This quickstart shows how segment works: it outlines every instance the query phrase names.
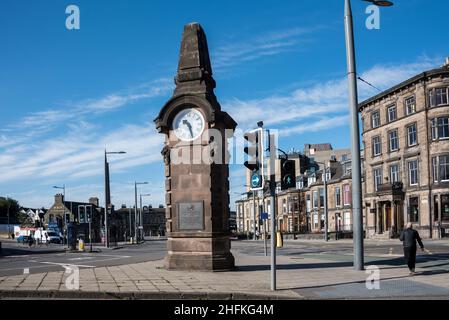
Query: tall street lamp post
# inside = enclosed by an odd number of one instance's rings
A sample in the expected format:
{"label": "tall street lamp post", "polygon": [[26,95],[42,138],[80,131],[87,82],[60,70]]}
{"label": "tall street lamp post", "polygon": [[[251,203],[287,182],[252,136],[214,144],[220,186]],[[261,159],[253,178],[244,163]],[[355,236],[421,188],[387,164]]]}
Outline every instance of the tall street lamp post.
{"label": "tall street lamp post", "polygon": [[[141,185],[148,184],[148,182],[135,182],[135,238],[136,238],[138,233],[137,224],[138,211],[137,194],[137,185]],[[136,243],[140,242],[138,241],[140,240],[136,240]],[[139,226],[140,224],[142,222],[139,222]]]}
{"label": "tall street lamp post", "polygon": [[[355,54],[354,39],[353,22],[351,4],[350,0],[345,0],[345,32],[349,91],[350,122],[351,128],[351,144],[352,166],[352,190],[353,230],[354,256],[354,270],[364,270],[363,241],[363,220],[361,208],[362,206],[361,191],[361,173],[360,150],[360,139],[358,111],[357,76]],[[394,4],[390,1],[372,0],[364,0],[378,6],[390,6]]]}
{"label": "tall street lamp post", "polygon": [[109,240],[108,219],[108,212],[110,208],[112,211],[111,202],[110,187],[109,168],[109,164],[107,160],[107,155],[110,154],[126,154],[126,152],[125,151],[113,152],[108,152],[105,148],[104,161],[105,183],[105,215],[104,219],[105,235],[105,246],[109,248]]}
{"label": "tall street lamp post", "polygon": [[6,198],[7,200],[7,206],[8,204],[7,211],[7,223],[8,227],[7,225],[8,233],[8,239],[12,238],[11,237],[10,224],[10,210],[11,204],[9,200],[10,200],[8,195]]}
{"label": "tall street lamp post", "polygon": [[318,162],[314,161],[318,164],[322,164],[324,167],[322,181],[323,179],[324,193],[324,213],[325,227],[324,225],[325,233],[324,238],[327,243],[328,239],[328,202],[327,177],[328,167],[327,169],[326,163],[322,162]]}
{"label": "tall street lamp post", "polygon": [[139,225],[141,230],[142,236],[142,240],[144,240],[144,236],[143,221],[143,210],[142,201],[142,197],[147,197],[152,195],[149,193],[146,194],[140,194],[140,221]]}

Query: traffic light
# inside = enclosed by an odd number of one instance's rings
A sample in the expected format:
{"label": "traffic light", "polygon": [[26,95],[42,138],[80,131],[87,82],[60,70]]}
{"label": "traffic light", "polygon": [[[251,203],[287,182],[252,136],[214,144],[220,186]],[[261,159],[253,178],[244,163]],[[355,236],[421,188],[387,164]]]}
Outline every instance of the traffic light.
{"label": "traffic light", "polygon": [[246,167],[251,171],[250,188],[252,190],[262,190],[264,185],[264,178],[263,165],[264,153],[263,132],[263,128],[258,128],[244,134],[244,139],[248,141],[248,145],[244,147],[244,151],[248,156],[248,160],[244,162],[245,167]]}
{"label": "traffic light", "polygon": [[92,206],[91,207],[90,205],[85,207],[86,209],[86,220],[87,218],[86,222],[88,223],[92,222]]}
{"label": "traffic light", "polygon": [[70,223],[70,215],[71,214],[67,213],[65,215],[65,221],[67,224]]}
{"label": "traffic light", "polygon": [[281,190],[285,190],[296,187],[296,182],[295,165],[295,161],[286,159],[282,158],[284,159],[281,159]]}
{"label": "traffic light", "polygon": [[85,206],[79,206],[78,209],[78,222],[81,223],[85,223]]}

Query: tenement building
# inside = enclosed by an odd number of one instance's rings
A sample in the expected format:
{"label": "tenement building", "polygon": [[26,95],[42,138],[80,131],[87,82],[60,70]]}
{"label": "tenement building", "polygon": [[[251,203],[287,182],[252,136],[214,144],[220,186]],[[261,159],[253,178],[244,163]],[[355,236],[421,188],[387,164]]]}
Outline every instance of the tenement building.
{"label": "tenement building", "polygon": [[[328,232],[352,233],[352,196],[351,191],[352,187],[351,170],[351,161],[338,162],[334,160],[326,161],[325,170],[318,171],[314,173],[309,174],[307,187],[301,190],[305,193],[306,213],[309,228],[308,231],[315,233],[324,232],[325,228],[325,219],[327,213],[328,225]],[[327,193],[327,203],[325,197]]]}
{"label": "tenement building", "polygon": [[[296,181],[296,187],[286,190],[281,190],[281,157],[275,162],[276,196],[276,214],[278,230],[284,233],[307,233],[311,232],[320,233],[324,231],[325,214],[324,207],[324,190],[323,171],[327,172],[326,188],[328,192],[328,231],[352,231],[352,207],[350,191],[351,186],[350,157],[350,150],[334,150],[329,143],[322,144],[305,144],[303,153],[293,151],[288,153],[288,159],[295,161]],[[260,233],[271,230],[270,221],[261,221],[261,212],[270,213],[271,204],[268,189],[263,195],[261,191],[253,193],[248,187],[241,199],[236,201],[237,232],[249,235],[254,231],[254,224]],[[247,186],[251,177],[247,173]]]}
{"label": "tenement building", "polygon": [[359,107],[363,124],[364,162],[364,208],[367,219],[366,230],[369,236],[384,237],[397,237],[407,222],[411,222],[424,238],[444,236],[444,230],[449,228],[449,77],[449,58],[442,67],[419,74],[361,103]]}

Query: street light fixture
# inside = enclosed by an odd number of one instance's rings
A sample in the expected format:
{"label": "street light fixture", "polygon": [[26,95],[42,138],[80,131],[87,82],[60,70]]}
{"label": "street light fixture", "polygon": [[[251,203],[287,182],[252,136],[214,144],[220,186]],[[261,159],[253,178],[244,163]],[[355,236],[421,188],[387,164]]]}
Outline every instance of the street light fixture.
{"label": "street light fixture", "polygon": [[[354,261],[354,270],[364,270],[363,229],[362,205],[361,192],[361,172],[360,149],[360,138],[358,108],[357,77],[355,54],[354,36],[352,12],[350,0],[345,0],[345,34],[347,58],[347,62],[349,89],[350,120],[351,132],[352,182],[352,193],[353,225]],[[381,0],[370,0],[370,2],[378,6],[392,6],[393,2]]]}
{"label": "street light fixture", "polygon": [[108,219],[108,210],[110,206],[112,211],[111,202],[110,188],[109,169],[109,164],[107,160],[107,155],[110,154],[126,154],[126,152],[124,151],[113,152],[109,152],[105,149],[104,161],[105,183],[105,216],[104,220],[105,230],[105,247],[109,247],[109,240]]}
{"label": "street light fixture", "polygon": [[62,187],[57,186],[53,186],[54,189],[62,189],[63,191],[63,199],[62,203],[63,207],[63,220],[62,225],[64,234],[63,241],[63,246],[64,244],[65,238],[67,241],[66,243],[68,247],[68,239],[67,228],[66,213],[65,208],[66,210],[65,203],[65,199],[66,201],[65,194],[65,185],[64,183]]}
{"label": "street light fixture", "polygon": [[[135,185],[135,224],[135,230],[134,237],[136,238],[137,236],[138,231],[137,226],[138,209],[137,208],[137,185],[144,185],[150,183],[148,182],[137,182],[136,180]],[[138,243],[138,240],[136,239],[136,243]],[[142,222],[139,222],[139,226],[141,223]]]}
{"label": "street light fixture", "polygon": [[363,1],[372,3],[373,4],[377,6],[384,7],[389,7],[394,5],[393,2],[385,0],[363,0]]}

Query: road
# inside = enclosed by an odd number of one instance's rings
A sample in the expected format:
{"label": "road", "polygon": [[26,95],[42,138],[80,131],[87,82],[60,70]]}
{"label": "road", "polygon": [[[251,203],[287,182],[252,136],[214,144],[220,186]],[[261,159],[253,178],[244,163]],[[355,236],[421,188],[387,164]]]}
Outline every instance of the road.
{"label": "road", "polygon": [[[4,256],[0,258],[0,276],[6,276],[22,274],[26,272],[35,273],[63,270],[63,265],[73,265],[83,268],[88,268],[106,266],[113,266],[162,259],[166,253],[166,240],[151,240],[139,245],[125,245],[121,248],[114,250],[101,247],[95,247],[93,252],[68,252],[60,245],[44,245],[31,248],[12,242],[3,243]],[[284,242],[284,248],[277,248],[277,254],[287,256],[299,261],[305,257],[332,261],[340,265],[352,265],[352,240],[329,241],[293,240]],[[403,265],[402,250],[402,244],[398,241],[381,241],[365,240],[365,263],[370,264],[383,263],[387,262],[392,265]],[[418,251],[417,264],[430,269],[435,266],[449,270],[449,240],[440,240],[424,241],[426,248],[425,252]],[[232,251],[234,255],[244,254],[254,256],[264,256],[264,241],[248,241],[232,241]]]}
{"label": "road", "polygon": [[85,252],[66,252],[63,246],[55,244],[45,245],[29,248],[21,244],[10,242],[2,242],[3,256],[0,256],[0,276],[6,276],[17,275],[25,273],[38,273],[64,270],[64,265],[73,265],[82,268],[89,268],[107,266],[113,266],[161,259],[165,256],[166,248],[166,242],[162,240],[152,240],[138,245],[125,245],[117,249],[109,249],[102,247],[94,247],[93,253]]}

